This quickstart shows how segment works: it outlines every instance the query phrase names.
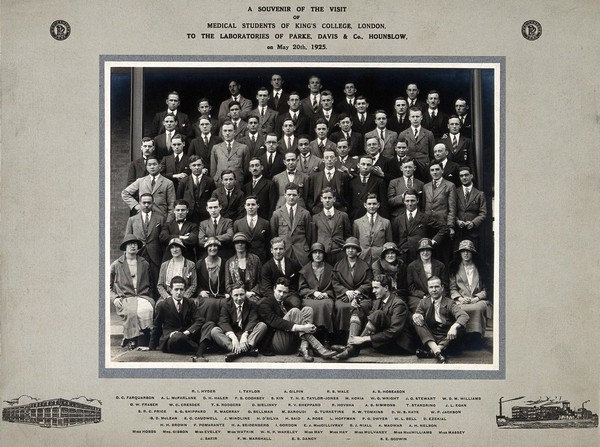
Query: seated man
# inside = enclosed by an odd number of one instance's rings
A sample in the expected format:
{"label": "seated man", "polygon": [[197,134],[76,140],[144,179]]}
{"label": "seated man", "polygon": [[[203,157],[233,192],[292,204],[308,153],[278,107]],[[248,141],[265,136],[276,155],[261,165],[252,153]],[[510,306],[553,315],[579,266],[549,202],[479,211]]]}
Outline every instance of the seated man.
{"label": "seated man", "polygon": [[175,276],[170,281],[171,295],[170,299],[162,300],[157,303],[156,310],[149,347],[150,351],[157,348],[166,353],[181,353],[196,352],[196,356],[202,356],[208,342],[207,338],[213,325],[204,325],[204,319],[200,314],[199,310],[192,300],[183,296],[186,288],[186,280],[180,276]]}
{"label": "seated man", "polygon": [[[352,304],[353,310],[350,322],[350,332],[347,347],[333,358],[343,360],[359,355],[361,345],[370,343],[375,349],[388,347],[394,348],[395,342],[400,342],[401,335],[407,326],[410,314],[405,303],[392,291],[390,280],[387,275],[376,275],[372,282],[372,288],[375,299],[371,312],[365,316],[359,304],[353,299]],[[406,343],[401,344],[407,353],[410,345]]]}
{"label": "seated man", "polygon": [[317,329],[313,322],[313,308],[305,306],[301,310],[294,306],[288,311],[284,303],[289,290],[289,282],[287,278],[281,277],[276,280],[273,295],[264,297],[259,304],[259,316],[267,324],[269,331],[263,345],[265,355],[274,354],[289,354],[294,352],[298,345],[298,337],[301,341],[298,353],[306,361],[311,363],[314,359],[309,351],[309,343],[324,359],[329,359],[336,355],[335,351],[328,350],[312,335]]}
{"label": "seated man", "polygon": [[256,348],[259,343],[267,331],[267,327],[264,323],[259,321],[258,312],[253,302],[246,298],[245,285],[241,282],[237,282],[232,285],[231,292],[232,300],[229,300],[221,306],[218,326],[213,328],[210,335],[216,344],[228,350],[228,354],[225,357],[225,362],[231,362],[240,357],[245,356],[257,356],[258,352]]}
{"label": "seated man", "polygon": [[418,358],[436,357],[439,363],[448,363],[443,351],[452,343],[458,340],[469,319],[468,314],[455,302],[444,295],[445,291],[441,281],[437,276],[433,276],[428,279],[428,287],[429,295],[421,300],[413,317],[415,329],[422,343],[428,347],[429,351],[417,349],[416,354]]}

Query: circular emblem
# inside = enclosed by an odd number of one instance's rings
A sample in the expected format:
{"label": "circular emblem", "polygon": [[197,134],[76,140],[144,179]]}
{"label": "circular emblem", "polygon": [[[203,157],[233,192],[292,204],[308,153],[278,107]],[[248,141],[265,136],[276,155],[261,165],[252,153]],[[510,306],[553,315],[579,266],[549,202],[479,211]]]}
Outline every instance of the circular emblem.
{"label": "circular emblem", "polygon": [[542,26],[538,21],[534,20],[527,20],[522,26],[522,34],[525,39],[533,41],[541,37],[542,31]]}
{"label": "circular emblem", "polygon": [[60,41],[64,40],[68,38],[71,32],[71,28],[68,22],[61,20],[56,20],[51,24],[50,29],[50,33],[53,38]]}

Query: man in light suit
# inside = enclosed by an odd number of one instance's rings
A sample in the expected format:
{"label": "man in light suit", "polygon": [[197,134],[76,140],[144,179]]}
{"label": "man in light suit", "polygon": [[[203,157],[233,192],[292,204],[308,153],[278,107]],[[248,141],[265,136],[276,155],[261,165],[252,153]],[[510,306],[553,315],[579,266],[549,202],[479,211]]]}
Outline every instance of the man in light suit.
{"label": "man in light suit", "polygon": [[[178,238],[184,245],[182,256],[196,263],[197,258],[196,253],[196,246],[198,242],[198,225],[187,220],[189,205],[187,201],[180,199],[175,202],[174,215],[175,219],[163,225],[160,237],[163,247],[166,247],[173,238]],[[170,250],[164,249],[163,262],[172,258]]]}
{"label": "man in light suit", "polygon": [[416,168],[416,162],[410,157],[403,157],[401,166],[402,176],[398,178],[391,180],[388,187],[388,194],[387,194],[391,220],[402,214],[405,210],[404,203],[404,194],[407,190],[412,189],[416,190],[421,200],[424,183],[414,177],[414,173]]}
{"label": "man in light suit", "polygon": [[[271,180],[267,179],[263,174],[264,169],[261,157],[252,157],[249,163],[249,169],[252,179],[242,187],[245,197],[252,196],[257,198],[258,214],[262,219],[270,219],[272,212],[275,208],[278,197],[274,184]],[[273,136],[273,142],[275,137]]]}
{"label": "man in light suit", "polygon": [[239,103],[240,109],[240,118],[245,120],[252,110],[252,101],[244,97],[240,94],[241,84],[233,79],[228,86],[231,96],[220,104],[218,116],[219,122],[221,124],[226,121],[231,119],[229,106],[231,102],[235,101]]}
{"label": "man in light suit", "polygon": [[186,179],[180,182],[179,190],[179,195],[182,199],[186,200],[189,205],[189,210],[188,219],[192,222],[198,224],[203,220],[209,217],[206,208],[207,201],[211,196],[215,188],[214,181],[207,175],[208,171],[204,166],[202,159],[196,155],[189,156],[189,166],[191,173]]}
{"label": "man in light suit", "polygon": [[232,219],[224,218],[220,215],[221,205],[217,198],[211,197],[207,203],[207,209],[209,218],[199,223],[198,240],[199,247],[203,249],[206,242],[209,238],[216,238],[221,244],[219,251],[219,256],[223,259],[228,259],[234,252],[232,244],[233,234],[233,224]]}
{"label": "man in light suit", "polygon": [[154,155],[147,157],[146,164],[146,168],[150,175],[138,179],[124,189],[121,193],[122,198],[132,211],[136,213],[140,212],[141,206],[135,198],[136,193],[138,197],[146,193],[151,193],[154,199],[153,210],[162,215],[163,217],[168,218],[173,211],[176,195],[173,182],[164,177],[160,173],[160,165],[158,159]]}
{"label": "man in light suit", "polygon": [[353,236],[357,238],[361,247],[360,258],[366,261],[369,266],[379,259],[382,252],[382,248],[386,241],[392,241],[392,231],[390,221],[382,217],[378,213],[380,203],[377,195],[373,193],[368,193],[365,197],[364,207],[368,212],[360,218],[355,220],[353,224]]}
{"label": "man in light suit", "polygon": [[413,315],[413,321],[415,329],[422,343],[428,347],[429,351],[417,350],[416,354],[418,358],[436,357],[439,363],[448,363],[444,351],[453,343],[458,343],[469,320],[468,314],[460,308],[459,304],[445,296],[445,291],[440,278],[433,276],[428,279],[428,287],[429,295],[423,297],[419,303],[416,311]]}
{"label": "man in light suit", "polygon": [[144,244],[138,255],[142,256],[149,264],[150,283],[153,290],[153,297],[156,299],[160,298],[156,289],[160,267],[162,260],[162,248],[160,238],[160,234],[164,224],[164,216],[152,212],[153,204],[153,196],[149,193],[144,193],[140,198],[141,212],[133,216],[128,219],[125,231],[125,235],[132,235]]}
{"label": "man in light suit", "polygon": [[368,139],[373,138],[377,138],[381,140],[382,146],[381,154],[386,157],[391,158],[395,155],[395,145],[398,135],[395,131],[390,130],[386,127],[388,121],[386,112],[383,110],[377,110],[375,113],[376,129],[373,130],[365,134],[365,146]]}
{"label": "man in light suit", "polygon": [[248,166],[249,154],[247,146],[234,141],[234,124],[230,121],[225,121],[221,127],[223,142],[214,146],[211,157],[210,172],[215,184],[219,184],[221,179],[221,172],[226,169],[230,169],[235,173],[236,178],[243,179],[246,167]]}
{"label": "man in light suit", "polygon": [[320,199],[322,206],[322,210],[313,216],[313,223],[316,233],[312,238],[325,246],[325,252],[327,256],[327,261],[330,265],[334,265],[345,256],[343,248],[346,239],[352,235],[352,227],[348,216],[345,212],[335,209],[334,204],[336,201],[336,194],[332,187],[327,186],[322,189],[320,195]]}
{"label": "man in light suit", "polygon": [[177,123],[177,132],[186,136],[190,135],[190,131],[191,125],[188,116],[184,113],[179,111],[178,108],[180,105],[180,97],[177,91],[173,91],[169,93],[165,102],[168,108],[164,111],[155,114],[152,126],[152,136],[157,136],[164,132],[165,130],[163,123],[165,116],[172,115],[176,117]]}
{"label": "man in light suit", "polygon": [[332,133],[329,137],[331,141],[337,144],[342,139],[347,140],[349,145],[349,152],[350,156],[358,156],[364,152],[364,142],[363,135],[352,130],[353,123],[352,119],[352,115],[343,113],[338,116],[338,123],[340,130]]}
{"label": "man in light suit", "polygon": [[311,153],[318,157],[323,158],[323,152],[328,149],[332,149],[335,150],[336,144],[327,138],[328,132],[327,122],[323,119],[318,119],[315,123],[314,129],[315,129],[314,133],[316,136],[316,138],[310,142],[310,149]]}
{"label": "man in light suit", "polygon": [[308,179],[308,186],[306,187],[307,201],[307,209],[314,215],[320,212],[322,208],[321,197],[322,190],[326,187],[330,187],[336,196],[336,200],[334,205],[336,209],[346,212],[348,204],[346,186],[349,180],[348,175],[341,170],[336,169],[337,156],[333,150],[327,150],[324,152],[323,165],[323,169],[312,173]]}
{"label": "man in light suit", "polygon": [[210,166],[210,161],[212,149],[214,145],[222,142],[220,137],[213,135],[211,122],[209,116],[202,116],[199,120],[198,126],[200,129],[200,135],[192,140],[188,148],[188,156],[194,155],[198,156],[202,159],[204,166]]}
{"label": "man in light suit", "polygon": [[234,221],[241,217],[244,213],[243,209],[244,195],[241,189],[237,186],[234,172],[228,169],[221,172],[221,185],[215,189],[215,190],[211,196],[217,198],[222,205],[221,214],[224,218],[228,218]]}
{"label": "man in light suit", "polygon": [[257,356],[258,352],[257,347],[267,331],[267,327],[265,323],[259,321],[258,311],[256,306],[246,296],[245,285],[241,282],[233,283],[231,294],[232,299],[223,304],[220,309],[220,315],[218,325],[211,330],[211,337],[215,343],[228,351],[225,357],[225,362],[231,362],[240,357],[245,356]]}
{"label": "man in light suit", "polygon": [[298,147],[299,155],[297,165],[297,170],[309,176],[318,171],[322,164],[322,157],[315,155],[311,151],[310,147],[310,143],[308,135],[299,135],[298,138]]}
{"label": "man in light suit", "polygon": [[306,209],[305,189],[308,185],[308,176],[297,170],[297,157],[295,153],[289,152],[285,154],[284,162],[286,166],[286,170],[274,176],[273,181],[278,195],[278,199],[276,204],[276,208],[283,206],[286,202],[286,195],[287,185],[290,183],[297,185],[298,197],[297,199],[298,203],[302,208]]}
{"label": "man in light suit", "polygon": [[423,113],[418,107],[411,107],[409,110],[409,119],[411,123],[411,127],[401,132],[400,136],[406,139],[408,146],[408,151],[407,155],[414,159],[417,164],[416,176],[422,181],[428,181],[428,168],[430,159],[433,157],[433,148],[435,143],[435,139],[432,132],[421,126],[423,117]]}
{"label": "man in light suit", "polygon": [[287,92],[283,91],[282,86],[284,84],[284,80],[280,74],[272,74],[270,83],[273,88],[272,93],[267,103],[268,107],[275,111],[280,115],[287,113],[289,109],[288,101],[290,96]]}
{"label": "man in light suit", "polygon": [[293,183],[288,183],[285,187],[285,204],[276,210],[270,220],[271,228],[271,235],[283,238],[286,242],[287,247],[286,251],[286,255],[295,260],[302,266],[309,262],[308,254],[310,246],[312,243],[312,230],[311,217],[308,211],[298,204],[299,200],[299,188],[297,184]]}
{"label": "man in light suit", "polygon": [[473,186],[473,175],[469,167],[463,166],[459,168],[459,177],[462,184],[457,191],[456,237],[457,243],[466,239],[471,240],[478,248],[480,239],[480,233],[479,229],[481,225],[485,220],[487,215],[487,208],[486,199],[484,193]]}
{"label": "man in light suit", "polygon": [[269,95],[269,90],[265,87],[259,87],[256,98],[258,102],[257,108],[251,111],[250,114],[259,117],[259,130],[264,134],[272,133],[275,129],[275,124],[277,116],[277,112],[268,107]]}
{"label": "man in light suit", "polygon": [[268,260],[269,252],[269,245],[271,238],[271,233],[269,221],[259,216],[258,212],[260,209],[257,196],[249,195],[245,197],[244,206],[246,215],[235,221],[233,225],[234,234],[241,232],[245,234],[249,244],[248,251],[257,255],[263,264]]}

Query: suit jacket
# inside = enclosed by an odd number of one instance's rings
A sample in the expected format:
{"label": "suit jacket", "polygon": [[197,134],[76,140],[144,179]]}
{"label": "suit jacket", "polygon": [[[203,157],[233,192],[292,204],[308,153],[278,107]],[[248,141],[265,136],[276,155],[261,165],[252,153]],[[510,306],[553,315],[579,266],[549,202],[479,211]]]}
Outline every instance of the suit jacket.
{"label": "suit jacket", "polygon": [[452,144],[452,137],[450,134],[442,138],[440,142],[444,144],[448,151],[448,159],[451,161],[456,163],[460,166],[468,166],[476,179],[476,168],[474,150],[472,140],[462,135],[462,132],[458,137],[456,150]]}
{"label": "suit jacket", "polygon": [[[243,97],[240,93],[238,102],[240,103],[240,118],[245,121],[253,108],[252,101]],[[230,119],[228,115],[229,111],[229,105],[233,100],[231,96],[229,98],[221,102],[218,114],[219,124],[222,125],[224,121]]]}
{"label": "suit jacket", "polygon": [[328,255],[332,254],[336,254],[342,251],[346,239],[352,235],[352,227],[348,216],[345,212],[335,211],[330,223],[328,216],[326,217],[323,210],[312,217],[316,235],[313,235],[313,239],[323,244]]}
{"label": "suit jacket", "polygon": [[264,219],[270,219],[272,212],[275,208],[278,198],[278,192],[273,182],[263,175],[253,189],[253,181],[251,180],[242,187],[245,197],[252,195],[257,196],[257,202],[259,206],[258,211],[259,216]]}
{"label": "suit jacket", "polygon": [[[446,297],[442,297],[440,304],[440,315],[446,322],[445,326],[449,327],[456,322],[462,327],[466,327],[469,317],[467,313],[454,301]],[[418,305],[416,312],[424,316],[426,324],[431,327],[436,324],[434,307],[431,298],[421,299]]]}
{"label": "suit jacket", "polygon": [[433,133],[421,125],[417,139],[415,139],[413,127],[411,127],[401,132],[400,137],[404,137],[407,141],[408,149],[407,156],[413,158],[422,166],[427,166],[433,157],[433,148],[435,144],[435,139]]}
{"label": "suit jacket", "polygon": [[183,173],[187,175],[191,175],[191,171],[189,167],[189,159],[187,155],[183,153],[181,156],[181,159],[179,163],[175,163],[175,154],[173,153],[163,158],[161,163],[163,167],[161,173],[167,178],[173,182],[176,193],[178,190],[179,180],[173,178],[173,174],[179,174]]}
{"label": "suit jacket", "polygon": [[352,118],[353,121],[352,130],[363,135],[364,135],[376,128],[375,118],[372,114],[366,113],[365,123],[361,123],[360,120],[359,115],[356,110]]}
{"label": "suit jacket", "polygon": [[456,273],[451,275],[449,280],[450,284],[449,289],[450,297],[455,300],[462,297],[465,298],[472,298],[476,297],[482,300],[487,300],[487,294],[484,281],[481,277],[477,268],[474,269],[472,282],[472,286],[469,286],[469,284],[465,268],[461,262]]}
{"label": "suit jacket", "polygon": [[330,140],[331,139],[326,139],[323,149],[319,147],[319,143],[317,139],[313,139],[309,144],[310,152],[317,157],[322,158],[325,150],[332,150],[337,153],[336,148],[337,150],[337,144]]}
{"label": "suit jacket", "polygon": [[299,294],[302,299],[309,298],[314,298],[313,294],[317,291],[326,293],[331,300],[335,299],[335,293],[333,289],[333,269],[331,265],[327,263],[324,263],[324,270],[320,279],[316,278],[314,271],[312,267],[312,263],[308,262],[300,271]]}
{"label": "suit jacket", "polygon": [[212,150],[210,168],[211,175],[216,184],[220,184],[220,175],[223,170],[230,169],[235,173],[235,177],[237,181],[243,184],[244,175],[249,163],[249,152],[248,147],[236,141],[231,142],[232,147],[231,152],[232,153],[228,154],[227,143],[223,142],[214,146]]}
{"label": "suit jacket", "polygon": [[[421,298],[428,294],[428,284],[427,286],[428,277],[425,271],[421,260],[417,259],[409,264],[407,270],[407,279],[409,291],[409,295]],[[432,276],[436,276],[440,279],[445,290],[449,290],[449,280],[447,270],[444,264],[436,259],[431,259],[432,269]]]}
{"label": "suit jacket", "polygon": [[309,154],[308,160],[309,161],[305,162],[304,157],[300,154],[298,157],[297,170],[309,176],[319,170],[322,166],[322,158],[313,154]]}
{"label": "suit jacket", "polygon": [[172,332],[176,331],[180,332],[189,331],[190,333],[189,337],[193,339],[198,338],[204,322],[203,318],[199,314],[198,309],[192,300],[187,298],[182,298],[181,308],[181,312],[177,311],[175,303],[172,297],[159,301],[156,306],[155,315],[149,346],[153,350],[158,348],[166,353],[167,342]]}
{"label": "suit jacket", "polygon": [[[199,137],[203,134],[199,126],[199,122],[200,116],[191,126],[189,138],[194,139]],[[219,135],[219,121],[211,116],[209,119],[211,123],[211,135],[215,136],[215,137]]]}
{"label": "suit jacket", "polygon": [[188,202],[189,206],[188,219],[196,224],[209,217],[208,211],[206,209],[208,199],[211,197],[215,187],[214,181],[207,175],[202,175],[200,178],[200,184],[198,188],[195,188],[193,175],[189,175],[184,181],[179,183],[179,195]]}
{"label": "suit jacket", "polygon": [[444,167],[443,174],[443,178],[451,182],[458,188],[461,184],[459,176],[459,165],[449,160],[447,160]]}
{"label": "suit jacket", "polygon": [[[299,109],[296,120],[294,121],[295,127],[294,135],[297,136],[304,134],[309,135],[310,131],[311,122],[310,117],[306,115]],[[282,126],[285,120],[292,118],[292,115],[289,111],[279,115],[276,120],[275,128],[275,132],[280,140],[283,136]]]}
{"label": "suit jacket", "polygon": [[278,301],[276,300],[271,291],[271,296],[264,296],[259,303],[258,307],[259,317],[268,327],[271,331],[271,334],[267,335],[265,345],[269,346],[269,340],[271,339],[275,330],[286,331],[291,331],[294,325],[294,323],[283,318],[285,314]]}
{"label": "suit jacket", "polygon": [[405,118],[401,118],[394,112],[388,119],[387,124],[387,128],[397,133],[398,134],[407,129],[411,126],[410,120],[409,119],[409,115],[408,110],[404,117]]}
{"label": "suit jacket", "polygon": [[184,221],[180,231],[177,222],[173,220],[163,226],[160,236],[161,241],[164,247],[163,262],[172,258],[170,251],[166,247],[172,238],[178,238],[182,235],[189,234],[189,238],[181,239],[186,248],[184,249],[182,254],[185,258],[195,262],[197,258],[196,255],[196,247],[198,243],[198,225],[188,220]]}
{"label": "suit jacket", "polygon": [[384,174],[383,178],[385,182],[386,188],[387,193],[387,186],[391,180],[400,176],[402,172],[397,170],[397,164],[395,164],[393,159],[385,156],[384,155],[380,155],[377,160],[374,164],[374,166],[380,166]]}
{"label": "suit jacket", "polygon": [[464,134],[465,137],[472,139],[473,137],[473,130],[471,118],[471,114],[467,113],[463,118],[459,117],[460,120],[461,118],[461,134]]}
{"label": "suit jacket", "polygon": [[289,108],[288,102],[289,98],[289,93],[288,93],[280,89],[279,93],[279,97],[276,102],[275,96],[275,92],[271,90],[269,99],[267,102],[268,107],[278,113],[278,115],[284,114],[288,112]]}
{"label": "suit jacket", "polygon": [[[227,218],[221,217],[218,221],[216,229],[212,219],[210,218],[199,223],[198,242],[201,248],[204,249],[204,244],[209,237],[214,237],[220,241],[222,245],[219,250],[221,253],[224,249],[231,248],[231,242],[233,238],[233,221]],[[227,260],[227,257],[223,258]]]}
{"label": "suit jacket", "polygon": [[339,128],[338,126],[339,116],[335,111],[331,111],[329,120],[327,120],[324,113],[322,109],[313,115],[310,129],[311,131],[311,138],[316,138],[316,134],[315,129],[316,123],[320,118],[326,121],[328,129],[328,134],[335,130]]}
{"label": "suit jacket", "polygon": [[[286,277],[290,283],[289,288],[290,292],[297,292],[299,283],[299,274],[301,267],[299,263],[286,256],[284,259],[284,264],[285,274],[281,272],[281,271],[273,258],[264,263],[261,270],[261,295],[264,297],[268,297],[273,298],[276,280],[281,277]],[[269,323],[261,316],[262,320],[269,325]]]}
{"label": "suit jacket", "polygon": [[409,309],[403,300],[398,297],[395,293],[392,292],[385,303],[380,299],[376,299],[373,303],[371,314],[376,311],[380,311],[386,316],[389,323],[383,327],[377,328],[381,330],[370,335],[372,346],[377,348],[392,342],[399,338],[410,323],[409,324],[410,314]]}
{"label": "suit jacket", "polygon": [[322,110],[322,107],[319,100],[316,111],[313,109],[312,100],[312,95],[308,94],[310,95],[300,100],[300,109],[304,114],[306,116],[312,121],[314,121],[314,118],[317,113]]}
{"label": "suit jacket", "polygon": [[242,316],[241,327],[238,323],[237,316],[237,309],[233,300],[227,300],[220,308],[219,326],[223,331],[224,333],[233,332],[238,336],[245,332],[251,333],[260,320],[259,319],[257,306],[248,299],[244,299],[242,306]]}
{"label": "suit jacket", "polygon": [[[286,170],[272,177],[278,195],[278,199],[276,205],[277,209],[285,204],[285,188],[289,182]],[[296,169],[293,183],[298,185],[298,192],[299,196],[298,201],[298,205],[306,210],[306,189],[308,180],[308,176],[297,170]]]}
{"label": "suit jacket", "polygon": [[421,125],[432,132],[436,140],[436,141],[440,139],[444,133],[448,132],[448,115],[438,109],[435,118],[432,119],[427,109],[423,112],[423,119]]}
{"label": "suit jacket", "polygon": [[363,204],[366,193],[376,193],[380,200],[379,214],[384,217],[388,217],[387,200],[387,188],[384,180],[372,174],[368,178],[367,184],[363,185],[359,174],[348,183],[349,189],[349,216],[352,222],[367,213]]}
{"label": "suit jacket", "polygon": [[[351,116],[356,112],[356,109],[354,105],[349,104],[347,99],[345,95],[344,96],[344,97],[335,103],[335,107],[334,107],[337,113],[340,114],[345,113]],[[356,102],[356,98],[354,98],[354,103]]]}
{"label": "suit jacket", "polygon": [[255,115],[259,117],[259,131],[266,135],[266,134],[274,132],[275,128],[276,120],[278,113],[272,109],[267,106],[263,117],[260,112],[260,108],[258,107],[251,111],[250,115]]}
{"label": "suit jacket", "polygon": [[232,190],[231,197],[227,199],[227,194],[224,187],[221,185],[213,191],[212,196],[218,199],[221,206],[221,216],[235,221],[243,215],[245,214],[244,203],[245,196],[241,189],[237,186]]}
{"label": "suit jacket", "polygon": [[390,221],[382,217],[377,214],[372,229],[370,226],[367,214],[354,221],[353,226],[353,236],[359,239],[361,250],[359,257],[364,260],[370,265],[375,261],[380,258],[382,251],[383,244],[392,240],[392,231]]}
{"label": "suit jacket", "polygon": [[210,168],[211,155],[213,147],[217,144],[221,143],[223,141],[220,137],[211,135],[208,141],[208,145],[207,146],[201,136],[193,139],[190,144],[187,152],[189,156],[194,155],[199,156],[202,160],[205,167]]}
{"label": "suit jacket", "polygon": [[320,212],[323,208],[322,204],[320,200],[320,195],[323,188],[329,186],[335,191],[336,200],[334,204],[335,209],[346,212],[348,208],[347,185],[349,178],[347,174],[336,169],[331,181],[328,181],[324,170],[320,170],[312,173],[309,177],[306,189],[307,203],[307,209],[314,215]]}
{"label": "suit jacket", "polygon": [[[190,131],[191,126],[190,121],[188,115],[178,110],[176,115],[177,119],[177,124],[176,133],[182,134],[186,136],[190,135]],[[165,132],[165,129],[163,125],[163,120],[167,114],[172,113],[165,110],[161,112],[155,114],[152,125],[152,137],[153,137]]]}
{"label": "suit jacket", "polygon": [[240,140],[247,132],[248,131],[247,124],[244,120],[240,119],[237,123],[234,124],[234,140],[239,142],[239,138]]}
{"label": "suit jacket", "polygon": [[[166,133],[164,132],[154,137],[155,156],[156,155],[161,162],[163,158],[173,153],[172,147],[167,147]],[[187,151],[187,140],[184,134],[184,152]],[[173,135],[178,134],[177,129]]]}
{"label": "suit jacket", "polygon": [[423,206],[424,211],[429,213],[434,217],[445,223],[450,228],[454,228],[456,217],[456,189],[454,184],[442,178],[440,183],[434,192],[432,182],[428,183],[423,186],[423,197],[424,201]]}
{"label": "suit jacket", "polygon": [[281,136],[283,137],[278,141],[277,146],[277,151],[283,154],[290,152],[298,153],[298,139],[295,135],[294,138],[293,137],[291,148],[288,148],[286,138],[285,136]]}
{"label": "suit jacket", "polygon": [[463,238],[461,240],[466,238],[475,239],[479,238],[479,226],[485,221],[487,214],[487,208],[486,199],[484,193],[472,187],[468,202],[465,198],[463,186],[462,186],[456,190],[457,202],[456,200],[457,207],[456,208],[457,212],[456,216],[457,220],[466,221],[471,221],[474,226],[472,229],[458,228],[456,230],[459,236]]}
{"label": "suit jacket", "polygon": [[141,157],[134,160],[130,163],[128,168],[127,185],[129,185],[135,181],[136,179],[141,178],[148,175],[145,164],[145,158]]}
{"label": "suit jacket", "polygon": [[261,262],[264,263],[268,260],[270,251],[271,230],[269,221],[263,218],[259,217],[253,230],[248,226],[247,216],[244,216],[234,222],[233,229],[234,234],[238,232],[243,232],[248,239],[250,245],[247,251],[258,256]]}
{"label": "suit jacket", "polygon": [[274,156],[274,160],[272,164],[268,164],[268,157],[270,154],[266,153],[260,156],[261,161],[264,168],[263,171],[263,176],[268,179],[272,180],[274,176],[286,170],[286,166],[284,163],[284,158],[281,151],[276,151]]}
{"label": "suit jacket", "polygon": [[154,305],[154,301],[151,297],[152,286],[149,274],[149,263],[139,255],[137,257],[137,269],[136,273],[137,283],[137,289],[133,284],[133,280],[124,254],[111,264],[110,269],[110,298],[113,303],[116,298],[139,297],[144,298]]}
{"label": "suit jacket", "polygon": [[[404,176],[399,177],[391,180],[388,186],[388,191],[387,195],[391,218],[395,218],[397,217],[406,210],[403,200],[403,194],[408,190]],[[422,196],[423,182],[417,179],[413,176],[412,183],[412,189],[415,189],[419,195],[419,205],[423,202]]]}
{"label": "suit jacket", "polygon": [[449,229],[445,222],[441,222],[430,215],[417,210],[412,222],[408,223],[406,212],[402,212],[393,222],[393,235],[394,241],[398,246],[401,255],[407,263],[417,259],[418,255],[417,251],[418,245],[418,241],[422,238],[432,238],[439,245],[449,234]]}
{"label": "suit jacket", "polygon": [[301,266],[307,263],[309,259],[308,254],[312,241],[312,229],[310,213],[305,209],[299,205],[296,207],[296,211],[293,222],[290,221],[287,206],[284,205],[274,211],[270,221],[271,231],[272,236],[278,236],[282,238],[286,241],[286,250],[285,255],[297,261]]}
{"label": "suit jacket", "polygon": [[[360,155],[364,153],[365,145],[365,141],[362,134],[357,132],[353,130],[350,134],[349,149],[348,156],[352,157]],[[329,140],[337,144],[340,139],[345,138],[344,132],[340,130],[341,131],[334,132],[329,135]]]}
{"label": "suit jacket", "polygon": [[335,163],[336,169],[340,169],[345,172],[349,176],[349,180],[353,178],[358,175],[358,157],[353,157],[349,155],[343,163],[340,159],[339,156]]}
{"label": "suit jacket", "polygon": [[259,131],[255,136],[255,141],[252,140],[248,131],[241,137],[237,141],[247,146],[249,150],[249,159],[254,157],[263,155],[266,151],[265,144],[265,139],[264,134]]}
{"label": "suit jacket", "polygon": [[371,283],[372,279],[372,271],[370,267],[364,260],[357,258],[354,268],[354,274],[353,276],[346,256],[334,265],[333,274],[333,285],[337,301],[345,296],[346,291],[351,290],[357,290],[363,294],[365,298],[369,298],[372,287]]}
{"label": "suit jacket", "polygon": [[166,218],[173,210],[176,197],[175,189],[172,181],[159,174],[156,176],[154,188],[152,188],[150,175],[138,179],[124,189],[121,193],[122,198],[132,211],[139,203],[134,196],[136,193],[138,197],[146,193],[151,193],[154,199],[153,211],[158,212]]}
{"label": "suit jacket", "polygon": [[144,247],[137,253],[148,261],[159,267],[162,261],[162,249],[160,236],[164,223],[164,217],[156,213],[152,213],[149,223],[146,228],[144,228],[142,212],[128,218],[125,235],[133,235],[144,243]]}
{"label": "suit jacket", "polygon": [[[381,155],[386,157],[391,158],[395,156],[395,144],[398,137],[397,133],[387,128],[385,129],[383,151],[382,149]],[[379,129],[375,129],[365,134],[364,142],[364,147],[366,147],[366,143],[369,138],[377,138],[381,141]]]}

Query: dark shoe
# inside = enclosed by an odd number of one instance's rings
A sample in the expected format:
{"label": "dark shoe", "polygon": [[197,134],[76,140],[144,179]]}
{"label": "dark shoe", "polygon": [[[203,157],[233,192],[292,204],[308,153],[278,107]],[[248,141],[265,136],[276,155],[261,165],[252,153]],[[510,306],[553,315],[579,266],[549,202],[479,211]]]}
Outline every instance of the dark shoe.
{"label": "dark shoe", "polygon": [[192,362],[208,362],[209,360],[203,355],[194,355],[196,356],[192,356],[191,359]]}
{"label": "dark shoe", "polygon": [[321,352],[319,352],[319,354],[322,358],[327,360],[331,359],[338,354],[336,351],[326,349],[325,351]]}
{"label": "dark shoe", "polygon": [[252,349],[244,353],[245,356],[256,357],[257,357],[259,353],[257,349]]}
{"label": "dark shoe", "polygon": [[315,337],[311,334],[304,334],[304,339],[321,357],[325,359],[329,359],[336,355],[336,351],[333,351],[325,348],[323,344]]}
{"label": "dark shoe", "polygon": [[350,356],[348,350],[344,349],[344,350],[340,352],[336,355],[332,358],[334,359],[339,360],[347,360]]}
{"label": "dark shoe", "polygon": [[304,361],[308,362],[312,362],[315,360],[314,359],[310,354],[307,348],[303,347],[302,346],[298,352],[298,356],[301,357],[303,357]]}
{"label": "dark shoe", "polygon": [[267,350],[259,350],[258,353],[263,356],[271,357],[276,355],[273,351]]}
{"label": "dark shoe", "polygon": [[330,346],[331,349],[339,353],[340,352],[344,351],[346,348],[346,346],[334,344]]}
{"label": "dark shoe", "polygon": [[243,355],[243,353],[229,353],[225,355],[225,362],[232,362]]}
{"label": "dark shoe", "polygon": [[124,348],[128,345],[128,338],[127,340],[124,336],[121,342],[120,346]]}
{"label": "dark shoe", "polygon": [[437,357],[438,363],[445,364],[447,363],[447,358],[441,353],[443,352],[439,352],[435,354],[436,359]]}
{"label": "dark shoe", "polygon": [[128,349],[131,350],[135,350],[137,348],[138,344],[136,340],[132,339],[133,340],[129,340],[128,345]]}
{"label": "dark shoe", "polygon": [[430,351],[419,349],[417,349],[416,352],[416,356],[421,359],[429,358],[433,358],[434,356]]}

